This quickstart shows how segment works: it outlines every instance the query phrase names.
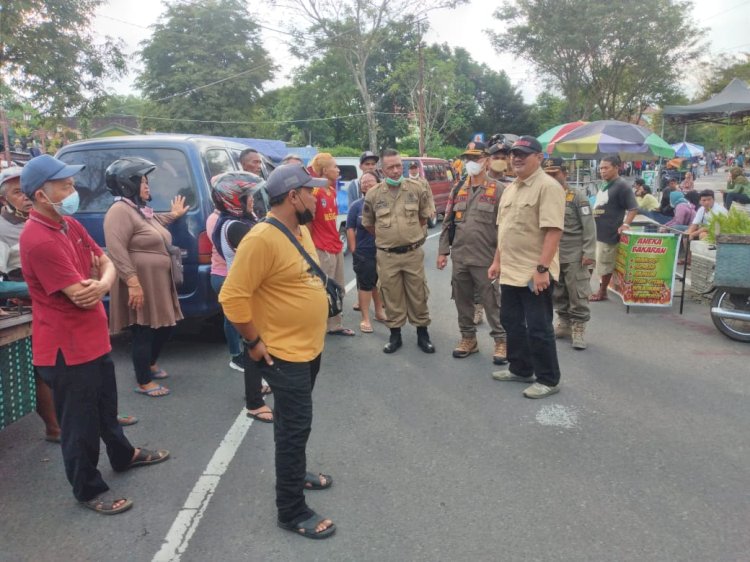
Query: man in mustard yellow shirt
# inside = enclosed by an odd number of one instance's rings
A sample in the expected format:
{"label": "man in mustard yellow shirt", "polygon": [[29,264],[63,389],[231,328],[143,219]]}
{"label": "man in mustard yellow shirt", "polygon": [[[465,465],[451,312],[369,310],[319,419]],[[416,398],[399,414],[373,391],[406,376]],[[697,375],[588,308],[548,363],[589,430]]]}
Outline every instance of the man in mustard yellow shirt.
{"label": "man in mustard yellow shirt", "polygon": [[[275,398],[274,437],[276,448],[276,499],[279,527],[309,538],[326,538],[336,531],[331,520],[318,515],[305,504],[304,489],[326,489],[332,485],[331,476],[306,472],[306,446],[312,423],[312,391],[320,366],[326,328],[328,307],[326,291],[321,280],[312,272],[309,264],[281,229],[268,222],[261,222],[242,239],[219,297],[225,315],[235,326],[243,338],[251,368],[258,369],[273,390]],[[291,233],[314,260],[319,261],[307,225],[313,218],[316,204],[313,188],[327,186],[327,180],[313,179],[300,164],[278,166],[269,176],[266,185],[269,197],[270,210],[267,219],[275,218]]]}
{"label": "man in mustard yellow shirt", "polygon": [[501,322],[507,333],[507,367],[493,373],[493,378],[502,381],[518,381],[532,383],[523,393],[527,398],[543,398],[559,391],[560,375],[553,324],[553,311],[552,296],[555,282],[560,278],[558,247],[564,229],[565,193],[557,181],[546,174],[541,168],[543,158],[541,145],[535,137],[522,136],[511,147],[511,163],[517,179],[503,191],[498,216],[498,244],[495,260],[487,272],[491,279],[499,278],[501,289]]}

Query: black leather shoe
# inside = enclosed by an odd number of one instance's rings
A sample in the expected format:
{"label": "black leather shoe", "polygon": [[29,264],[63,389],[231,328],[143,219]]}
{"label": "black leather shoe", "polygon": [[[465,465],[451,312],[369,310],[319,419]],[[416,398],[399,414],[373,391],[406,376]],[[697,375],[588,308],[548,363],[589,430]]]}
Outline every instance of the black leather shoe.
{"label": "black leather shoe", "polygon": [[392,336],[389,341],[384,347],[383,350],[384,353],[389,354],[393,353],[403,346],[401,336],[396,337]]}
{"label": "black leather shoe", "polygon": [[423,352],[431,354],[431,353],[435,353],[435,349],[428,336],[424,336],[419,338],[417,343],[419,347]]}

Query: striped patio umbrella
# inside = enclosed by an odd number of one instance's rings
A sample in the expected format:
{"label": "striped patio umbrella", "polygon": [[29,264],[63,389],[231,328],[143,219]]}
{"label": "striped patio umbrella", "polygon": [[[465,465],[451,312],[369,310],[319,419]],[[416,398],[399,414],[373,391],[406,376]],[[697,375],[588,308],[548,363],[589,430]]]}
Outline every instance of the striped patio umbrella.
{"label": "striped patio umbrella", "polygon": [[683,142],[678,143],[670,145],[675,149],[676,156],[684,158],[689,158],[701,156],[705,151],[703,146],[683,141]]}
{"label": "striped patio umbrella", "polygon": [[675,152],[673,148],[657,135],[645,127],[616,120],[603,120],[592,122],[574,129],[556,141],[552,155],[556,156],[598,159],[608,155],[618,155],[622,161],[647,160],[655,160],[661,157],[670,158],[674,156]]}
{"label": "striped patio umbrella", "polygon": [[554,149],[554,143],[559,139],[568,133],[577,128],[588,123],[588,121],[580,121],[580,120],[555,126],[542,133],[537,139],[540,143],[544,152],[550,154]]}

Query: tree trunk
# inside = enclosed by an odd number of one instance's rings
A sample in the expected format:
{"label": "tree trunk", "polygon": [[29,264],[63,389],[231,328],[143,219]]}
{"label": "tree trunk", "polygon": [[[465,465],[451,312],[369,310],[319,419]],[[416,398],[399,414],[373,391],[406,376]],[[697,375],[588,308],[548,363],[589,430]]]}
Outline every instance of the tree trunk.
{"label": "tree trunk", "polygon": [[351,58],[347,56],[346,60],[355,79],[355,82],[363,103],[368,127],[368,134],[369,150],[375,153],[378,153],[378,124],[368,87],[366,77],[366,68],[367,56],[363,57]]}

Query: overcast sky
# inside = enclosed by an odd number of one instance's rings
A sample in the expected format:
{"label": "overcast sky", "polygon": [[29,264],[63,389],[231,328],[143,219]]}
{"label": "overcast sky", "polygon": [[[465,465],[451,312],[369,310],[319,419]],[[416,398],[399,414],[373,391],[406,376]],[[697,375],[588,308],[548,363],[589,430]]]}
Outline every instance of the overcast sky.
{"label": "overcast sky", "polygon": [[[484,29],[492,27],[499,29],[499,22],[491,17],[493,9],[503,3],[491,0],[471,0],[469,4],[456,9],[433,12],[429,19],[431,28],[425,39],[429,43],[439,42],[466,49],[475,60],[486,64],[494,70],[505,70],[530,104],[543,87],[526,65],[511,57],[499,55],[494,51]],[[750,0],[694,0],[694,18],[707,29],[711,48],[707,56],[719,57],[723,54],[737,54],[750,51]],[[138,50],[138,44],[150,36],[149,26],[156,22],[163,10],[163,3],[152,0],[111,0],[98,10],[94,27],[98,34],[121,38],[125,42],[126,52],[131,55]],[[271,44],[279,47],[285,37],[273,32],[263,30],[264,43],[280,68],[274,81],[267,88],[287,85],[289,72],[297,63],[285,49],[271,48]],[[263,25],[284,30],[284,18],[277,18],[261,1],[248,2],[250,12]],[[126,77],[111,85],[113,93],[124,94],[137,92],[132,85],[137,68],[131,63],[131,73]],[[695,72],[685,77],[685,88],[689,94],[694,94],[700,78]],[[135,57],[130,56],[129,61],[135,61]]]}

